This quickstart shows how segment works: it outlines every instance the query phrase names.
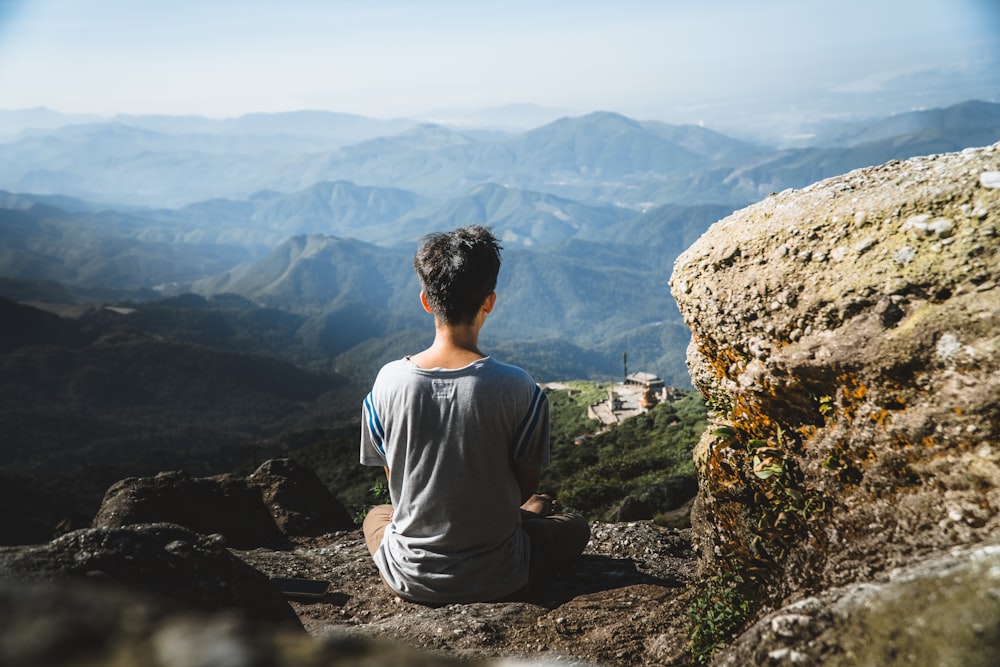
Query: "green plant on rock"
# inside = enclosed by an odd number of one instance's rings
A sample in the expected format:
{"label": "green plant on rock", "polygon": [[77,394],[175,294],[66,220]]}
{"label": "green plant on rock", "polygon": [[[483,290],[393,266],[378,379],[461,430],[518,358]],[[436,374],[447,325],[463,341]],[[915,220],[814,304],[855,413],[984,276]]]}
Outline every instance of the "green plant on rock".
{"label": "green plant on rock", "polygon": [[727,571],[714,574],[702,580],[698,585],[698,590],[687,611],[689,624],[689,640],[688,649],[696,664],[707,664],[712,654],[729,640],[745,623],[757,606],[751,595],[750,582],[736,571]]}
{"label": "green plant on rock", "polygon": [[716,648],[732,638],[746,620],[760,607],[770,590],[780,588],[782,565],[792,546],[808,533],[808,522],[826,507],[824,499],[806,485],[794,455],[802,449],[802,432],[788,429],[747,404],[736,401],[737,407],[728,414],[729,422],[716,427],[711,434],[717,439],[707,460],[716,477],[716,496],[722,520],[739,523],[730,533],[732,553],[717,564],[719,571],[705,579],[689,611],[691,622],[690,650],[697,663],[705,663]]}
{"label": "green plant on rock", "polygon": [[388,484],[383,480],[378,480],[369,489],[372,495],[377,502],[381,504],[388,502],[390,497]]}

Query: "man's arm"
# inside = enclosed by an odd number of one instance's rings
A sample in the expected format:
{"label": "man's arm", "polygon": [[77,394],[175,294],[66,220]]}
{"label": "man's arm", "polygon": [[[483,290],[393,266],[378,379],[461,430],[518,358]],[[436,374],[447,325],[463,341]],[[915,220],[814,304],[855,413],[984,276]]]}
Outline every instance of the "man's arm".
{"label": "man's arm", "polygon": [[540,494],[536,493],[541,473],[541,467],[527,466],[515,464],[515,475],[519,486],[522,503],[520,507],[521,509],[543,517],[549,516],[558,511],[558,502],[547,494]]}
{"label": "man's arm", "polygon": [[514,463],[514,472],[518,485],[520,493],[520,499],[522,503],[527,502],[537,491],[541,475],[541,468],[537,466],[528,466]]}

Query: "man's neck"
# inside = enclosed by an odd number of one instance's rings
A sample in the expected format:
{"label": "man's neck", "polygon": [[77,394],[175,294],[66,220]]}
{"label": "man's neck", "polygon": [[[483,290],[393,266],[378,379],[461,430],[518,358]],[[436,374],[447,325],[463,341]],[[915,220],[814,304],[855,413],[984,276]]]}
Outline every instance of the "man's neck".
{"label": "man's neck", "polygon": [[486,356],[480,350],[478,346],[479,331],[481,327],[475,324],[465,325],[451,325],[436,323],[435,338],[431,346],[425,350],[410,357],[411,362],[424,369],[436,368],[455,369],[464,367]]}

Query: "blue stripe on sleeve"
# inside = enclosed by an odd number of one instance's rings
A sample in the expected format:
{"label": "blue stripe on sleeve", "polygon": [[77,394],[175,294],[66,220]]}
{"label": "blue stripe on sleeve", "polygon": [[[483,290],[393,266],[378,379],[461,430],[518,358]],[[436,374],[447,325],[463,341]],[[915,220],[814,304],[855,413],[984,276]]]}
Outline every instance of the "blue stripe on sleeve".
{"label": "blue stripe on sleeve", "polygon": [[364,402],[367,415],[369,429],[376,447],[383,456],[385,455],[384,442],[385,433],[382,425],[378,417],[371,392],[370,391]]}
{"label": "blue stripe on sleeve", "polygon": [[536,384],[534,392],[529,408],[524,417],[515,434],[514,441],[514,459],[516,460],[522,457],[525,453],[531,441],[531,437],[537,425],[547,400],[544,393]]}

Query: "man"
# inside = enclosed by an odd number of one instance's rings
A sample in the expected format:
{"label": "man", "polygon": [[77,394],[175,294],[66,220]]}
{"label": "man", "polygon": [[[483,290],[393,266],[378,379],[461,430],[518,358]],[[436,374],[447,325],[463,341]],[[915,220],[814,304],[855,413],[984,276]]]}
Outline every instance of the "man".
{"label": "man", "polygon": [[385,584],[402,599],[431,604],[498,600],[507,597],[577,558],[589,540],[589,527],[581,515],[557,512],[554,500],[537,492],[542,467],[549,461],[549,418],[547,397],[525,371],[487,356],[478,347],[478,335],[496,302],[495,288],[501,261],[501,246],[488,228],[472,226],[427,236],[417,250],[413,264],[421,283],[420,303],[435,319],[435,339],[427,350],[384,365],[363,405],[361,463],[385,468],[392,504],[374,507],[363,522],[366,541]]}

